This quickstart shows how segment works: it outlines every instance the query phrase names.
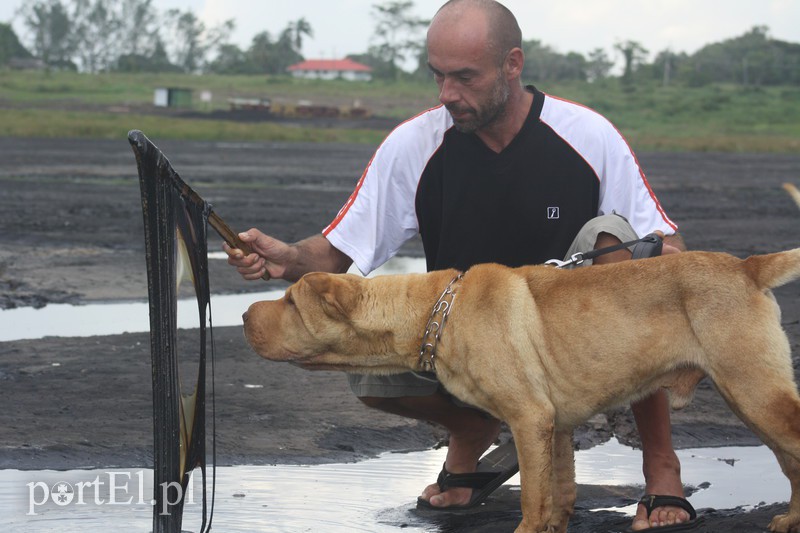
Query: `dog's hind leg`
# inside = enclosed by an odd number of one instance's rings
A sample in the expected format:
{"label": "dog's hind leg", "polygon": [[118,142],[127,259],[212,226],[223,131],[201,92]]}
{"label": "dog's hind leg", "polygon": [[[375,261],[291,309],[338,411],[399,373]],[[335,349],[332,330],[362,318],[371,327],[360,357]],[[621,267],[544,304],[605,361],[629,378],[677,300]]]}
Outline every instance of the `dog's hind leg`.
{"label": "dog's hind leg", "polygon": [[770,531],[783,533],[800,532],[800,459],[800,399],[796,391],[784,389],[780,391],[762,391],[764,399],[757,402],[751,402],[743,408],[733,403],[740,397],[735,394],[730,400],[727,392],[721,392],[736,413],[759,437],[774,453],[783,472],[790,481],[791,493],[788,513],[774,517],[770,525]]}
{"label": "dog's hind leg", "polygon": [[782,533],[800,532],[800,459],[800,411],[800,398],[795,390],[785,390],[780,392],[772,391],[764,394],[769,397],[768,403],[772,407],[767,407],[756,420],[748,419],[744,412],[738,413],[774,453],[783,472],[790,481],[791,493],[788,513],[774,517],[769,526],[770,531]]}
{"label": "dog's hind leg", "polygon": [[774,451],[783,472],[790,479],[792,495],[790,502],[789,511],[785,514],[775,516],[769,526],[770,531],[784,533],[800,531],[800,506],[798,506],[800,491],[800,462],[789,456],[779,451],[776,451],[776,447],[770,446]]}
{"label": "dog's hind leg", "polygon": [[800,397],[794,382],[788,352],[788,342],[778,342],[773,338],[771,343],[762,343],[760,352],[746,352],[747,363],[744,367],[736,362],[744,358],[732,357],[731,364],[715,368],[710,373],[719,391],[732,409],[774,452],[784,473],[789,479],[791,486],[791,496],[788,514],[774,517],[770,527],[771,531],[785,533],[800,531]]}

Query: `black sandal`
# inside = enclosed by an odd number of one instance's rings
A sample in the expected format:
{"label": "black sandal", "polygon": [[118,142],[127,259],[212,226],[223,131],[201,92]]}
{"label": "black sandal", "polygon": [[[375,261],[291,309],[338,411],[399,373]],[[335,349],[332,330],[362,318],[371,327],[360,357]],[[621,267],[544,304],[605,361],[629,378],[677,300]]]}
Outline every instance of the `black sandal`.
{"label": "black sandal", "polygon": [[673,496],[657,495],[647,494],[640,499],[638,503],[644,506],[649,517],[655,509],[666,506],[677,507],[685,511],[689,514],[690,520],[679,524],[652,527],[638,531],[660,533],[664,532],[695,531],[703,522],[702,517],[698,518],[697,513],[691,504],[685,498]]}
{"label": "black sandal", "polygon": [[471,509],[483,503],[489,496],[494,491],[519,471],[519,467],[515,445],[513,441],[500,445],[480,460],[475,472],[458,474],[449,472],[443,467],[437,479],[437,483],[441,492],[458,487],[469,488],[473,489],[470,501],[464,505],[440,507],[431,505],[429,501],[418,497],[417,506],[426,510],[445,511],[453,511]]}

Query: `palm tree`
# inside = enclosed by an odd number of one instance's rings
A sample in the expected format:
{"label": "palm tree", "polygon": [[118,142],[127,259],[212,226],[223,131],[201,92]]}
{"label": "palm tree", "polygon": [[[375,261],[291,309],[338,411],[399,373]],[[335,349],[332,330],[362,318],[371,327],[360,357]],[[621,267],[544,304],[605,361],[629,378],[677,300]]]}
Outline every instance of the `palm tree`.
{"label": "palm tree", "polygon": [[291,38],[291,42],[294,48],[298,53],[301,51],[303,39],[304,36],[313,37],[313,30],[310,24],[305,17],[302,17],[297,20],[289,23],[287,31]]}

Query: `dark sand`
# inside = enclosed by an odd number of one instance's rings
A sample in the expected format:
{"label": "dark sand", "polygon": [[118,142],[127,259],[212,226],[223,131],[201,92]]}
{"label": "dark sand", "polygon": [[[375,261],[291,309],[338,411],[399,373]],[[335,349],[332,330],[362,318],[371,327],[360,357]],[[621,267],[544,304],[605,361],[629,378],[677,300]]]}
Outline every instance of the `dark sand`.
{"label": "dark sand", "polygon": [[[0,139],[0,307],[41,306],[53,301],[77,303],[147,299],[141,206],[134,157],[126,141]],[[0,343],[0,468],[45,469],[151,465],[152,438],[149,342],[147,333],[84,338],[54,338]],[[239,327],[215,328],[217,355],[217,446],[220,464],[308,463],[354,461],[389,450],[424,449],[446,437],[434,427],[366,409],[350,394],[343,375],[324,372],[313,373],[261,360],[246,346]],[[350,193],[374,147],[354,145],[158,142],[176,169],[237,230],[255,226],[289,242],[309,235],[328,223]],[[692,249],[727,251],[739,257],[797,247],[800,212],[779,186],[785,181],[800,180],[800,157],[784,155],[640,153],[640,160],[658,197]],[[703,382],[692,406],[673,415],[676,447],[754,445],[760,442],[740,423],[709,384]],[[491,505],[467,516],[446,514],[429,517],[432,525],[442,531],[512,531],[519,518],[518,493],[502,490]],[[630,520],[615,513],[590,513],[584,509],[617,505],[636,498],[642,488],[581,487],[578,512],[569,529],[576,532],[623,530]],[[583,449],[615,435],[626,444],[638,443],[629,411],[620,409],[577,430],[576,445]],[[764,532],[771,516],[785,504],[744,512],[740,510],[706,510],[708,531]],[[785,327],[795,352],[800,336],[800,283],[777,290]],[[263,283],[244,283],[224,261],[211,261],[211,295],[264,289]],[[404,255],[421,255],[418,241],[404,247]],[[220,240],[213,234],[210,249],[220,249]],[[263,384],[261,389],[244,388],[245,383]],[[420,479],[420,489],[432,480]]]}

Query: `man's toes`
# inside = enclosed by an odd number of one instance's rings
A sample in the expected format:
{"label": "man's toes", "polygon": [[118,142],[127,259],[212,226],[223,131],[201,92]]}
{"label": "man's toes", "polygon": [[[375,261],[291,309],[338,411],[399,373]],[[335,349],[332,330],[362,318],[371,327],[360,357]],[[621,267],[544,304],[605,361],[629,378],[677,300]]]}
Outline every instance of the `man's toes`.
{"label": "man's toes", "polygon": [[435,484],[428,485],[423,491],[420,498],[426,501],[430,502],[431,498],[436,495],[440,493],[440,489],[437,483],[433,483]]}
{"label": "man's toes", "polygon": [[671,525],[675,524],[675,513],[671,511],[666,510],[662,510],[654,514],[656,519],[654,521],[651,517],[651,522],[653,522],[659,526]]}
{"label": "man's toes", "polygon": [[447,491],[435,494],[429,499],[429,503],[433,506],[438,507],[453,507],[465,505],[469,503],[471,495],[471,489],[459,488],[452,488]]}
{"label": "man's toes", "polygon": [[677,508],[661,508],[653,512],[650,518],[650,522],[653,527],[672,525],[683,523],[689,520],[689,516],[684,510]]}
{"label": "man's toes", "polygon": [[639,510],[632,524],[631,529],[633,531],[645,530],[654,527],[673,525],[686,522],[691,518],[685,510],[678,508],[674,508],[668,507],[655,509],[648,518],[644,506],[640,505]]}

